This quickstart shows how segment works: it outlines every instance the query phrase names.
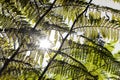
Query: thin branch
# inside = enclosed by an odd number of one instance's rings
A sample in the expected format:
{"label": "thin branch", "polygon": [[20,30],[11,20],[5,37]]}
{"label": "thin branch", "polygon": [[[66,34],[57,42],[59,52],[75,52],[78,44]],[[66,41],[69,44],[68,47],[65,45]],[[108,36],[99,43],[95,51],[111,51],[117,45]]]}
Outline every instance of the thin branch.
{"label": "thin branch", "polygon": [[98,47],[106,51],[107,53],[108,54],[104,54],[107,56],[113,59],[111,60],[114,60],[112,53],[106,48],[98,44],[94,41],[93,40],[86,37],[82,35],[79,36],[83,38],[84,38],[89,41],[91,42]]}
{"label": "thin branch", "polygon": [[11,59],[7,60],[9,59],[5,60],[5,62],[3,66],[0,70],[0,76],[1,76],[3,72],[7,67],[12,59],[17,55],[23,44],[21,44],[18,48],[10,58]]}
{"label": "thin branch", "polygon": [[60,32],[59,30],[60,37],[61,35],[62,41],[64,39],[61,33]]}
{"label": "thin branch", "polygon": [[36,1],[37,0],[34,0],[35,5],[39,16],[40,15],[39,11],[40,13],[38,5]]}
{"label": "thin branch", "polygon": [[[73,60],[74,61],[85,67],[82,63],[71,56],[63,52],[59,52],[60,55],[66,56]],[[102,67],[103,67],[107,64],[109,63],[107,63],[99,67],[98,68],[91,71],[89,72],[93,72],[101,68]],[[51,50],[51,51],[56,52],[55,50]],[[84,68],[83,67],[83,69],[84,69]]]}
{"label": "thin branch", "polygon": [[38,15],[38,20],[40,17],[40,12],[39,7],[36,0],[34,0],[35,5]]}
{"label": "thin branch", "polygon": [[[29,63],[25,62],[21,60],[11,59],[11,61],[12,63],[12,61],[15,62],[24,64],[29,66],[33,66]],[[10,60],[10,59],[6,58],[0,58],[0,60],[6,60],[4,61],[9,60]]]}
{"label": "thin branch", "polygon": [[65,41],[69,35],[72,31],[73,28],[75,24],[78,20],[84,13],[85,12],[86,12],[89,7],[90,3],[91,5],[92,0],[90,0],[87,6],[83,12],[77,16],[77,17],[74,21],[69,32],[68,33],[62,41],[62,42],[59,48],[55,54],[52,58],[48,63],[48,64],[44,70],[43,71],[41,75],[38,80],[41,80],[48,69],[48,68],[51,64],[52,62],[58,54],[62,47]]}
{"label": "thin branch", "polygon": [[[97,76],[95,76],[89,72],[85,70],[79,66],[77,66],[70,64],[67,62],[55,59],[55,60],[52,61],[57,62],[61,64],[66,65],[64,64],[71,66],[69,67],[74,67],[74,68],[79,70],[82,71],[80,70],[81,68],[84,73],[85,71],[85,73],[84,76],[85,74],[90,76],[94,78],[95,78],[95,80],[96,80],[96,77]],[[51,68],[57,67],[55,66]],[[63,65],[63,67],[64,67],[64,66]]]}
{"label": "thin branch", "polygon": [[54,0],[54,1],[48,10],[46,10],[46,11],[39,19],[36,23],[33,28],[34,31],[38,25],[45,16],[50,12],[53,7],[53,6],[57,0]]}
{"label": "thin branch", "polygon": [[[90,71],[90,73],[94,72],[102,67],[106,66],[105,65],[105,64],[101,66],[94,70]],[[80,75],[82,76],[78,76],[81,77],[85,75]],[[75,79],[79,78],[77,77],[75,78],[73,79]],[[97,74],[96,77],[98,77]]]}
{"label": "thin branch", "polygon": [[23,27],[25,28],[18,28],[20,29],[14,28],[8,28],[0,29],[0,33],[4,32],[7,33],[5,32],[12,33],[13,32],[17,34],[19,33],[24,34],[28,34],[33,33],[31,34],[36,34],[40,33],[41,30],[40,29],[38,30],[33,30],[35,31],[29,30],[32,28],[27,28]]}
{"label": "thin branch", "polygon": [[[87,71],[87,69],[81,62],[69,55],[63,52],[60,51],[57,53],[63,56],[67,56],[68,57],[79,64],[84,71]],[[58,51],[53,50],[52,51],[56,53]]]}

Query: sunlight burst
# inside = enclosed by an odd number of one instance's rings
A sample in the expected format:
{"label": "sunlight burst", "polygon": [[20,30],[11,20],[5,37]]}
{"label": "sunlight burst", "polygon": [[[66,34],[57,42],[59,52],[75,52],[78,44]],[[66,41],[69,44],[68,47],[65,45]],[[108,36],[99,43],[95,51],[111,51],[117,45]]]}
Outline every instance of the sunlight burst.
{"label": "sunlight burst", "polygon": [[40,48],[47,49],[51,47],[51,45],[50,41],[46,39],[42,39],[41,41],[40,39]]}

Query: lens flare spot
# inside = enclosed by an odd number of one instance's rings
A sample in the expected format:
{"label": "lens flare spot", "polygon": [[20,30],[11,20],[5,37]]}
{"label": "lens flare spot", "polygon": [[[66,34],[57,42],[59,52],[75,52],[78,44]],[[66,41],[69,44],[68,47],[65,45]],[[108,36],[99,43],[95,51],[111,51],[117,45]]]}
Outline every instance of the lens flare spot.
{"label": "lens flare spot", "polygon": [[40,48],[47,49],[51,47],[51,44],[49,40],[45,39],[41,40],[40,41]]}

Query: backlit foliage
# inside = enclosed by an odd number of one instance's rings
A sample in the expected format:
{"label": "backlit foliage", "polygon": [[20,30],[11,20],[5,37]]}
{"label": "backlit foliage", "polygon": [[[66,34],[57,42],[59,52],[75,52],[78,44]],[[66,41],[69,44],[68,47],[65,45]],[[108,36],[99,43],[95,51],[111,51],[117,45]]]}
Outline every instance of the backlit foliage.
{"label": "backlit foliage", "polygon": [[[120,10],[114,9],[110,7],[96,5],[85,0],[56,0],[54,4],[51,0],[0,0],[0,80],[36,80],[40,79],[41,74],[45,74],[42,77],[43,80],[103,80],[110,79],[115,80],[120,79],[120,51],[113,53],[116,43],[118,44],[120,40]],[[47,69],[45,73],[43,73],[47,64],[51,62]],[[98,41],[98,33],[101,38],[101,42]],[[113,0],[115,2],[119,4],[120,0]],[[46,42],[41,40],[48,40]],[[56,54],[55,58],[52,57]],[[68,37],[65,37],[67,33]],[[105,44],[101,44],[102,41]],[[78,19],[78,15],[80,15],[79,17]],[[72,29],[71,31],[71,27],[73,27]],[[75,21],[75,26],[74,24]]]}

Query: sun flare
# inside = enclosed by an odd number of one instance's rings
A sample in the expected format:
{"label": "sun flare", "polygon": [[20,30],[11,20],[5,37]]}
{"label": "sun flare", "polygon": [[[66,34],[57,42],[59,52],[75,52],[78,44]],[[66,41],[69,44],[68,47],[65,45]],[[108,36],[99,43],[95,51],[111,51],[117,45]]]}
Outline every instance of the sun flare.
{"label": "sun flare", "polygon": [[41,41],[40,39],[40,48],[47,49],[51,47],[51,45],[50,41],[46,39],[42,39]]}

